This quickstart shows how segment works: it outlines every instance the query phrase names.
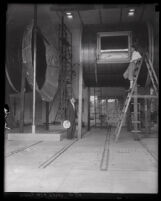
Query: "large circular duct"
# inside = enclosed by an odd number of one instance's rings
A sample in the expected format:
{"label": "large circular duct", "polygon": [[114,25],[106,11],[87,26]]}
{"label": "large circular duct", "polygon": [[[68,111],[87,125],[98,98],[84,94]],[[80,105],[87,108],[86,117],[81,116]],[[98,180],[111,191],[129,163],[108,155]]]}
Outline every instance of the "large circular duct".
{"label": "large circular duct", "polygon": [[[44,101],[48,102],[52,101],[57,91],[58,86],[59,68],[58,52],[55,49],[48,41],[48,36],[42,34],[40,29],[38,27],[37,32],[37,39],[36,44],[37,48],[36,57],[36,90],[40,95]],[[33,87],[33,22],[27,26],[24,32],[22,42],[22,61],[25,65],[26,71],[26,76],[27,80],[31,87]]]}
{"label": "large circular duct", "polygon": [[[131,32],[131,44],[134,44],[139,47],[139,51],[141,54],[147,50],[148,50],[148,30],[146,24],[142,23],[143,24],[122,24],[124,25],[110,27],[106,25],[98,25],[94,26],[92,25],[88,25],[84,26],[83,30],[82,39],[82,53],[83,73],[83,77],[85,85],[89,87],[96,87],[94,86],[103,87],[125,87],[125,88],[129,86],[129,81],[123,78],[123,74],[127,68],[129,63],[127,62],[112,62],[98,63],[97,60],[98,51],[97,53],[98,45],[97,37],[99,33],[107,33],[114,32],[112,33],[123,32]],[[140,74],[137,82],[141,85],[144,85],[147,77],[147,69],[145,63],[143,63]],[[113,42],[116,44],[112,44],[112,41],[108,40],[108,45],[111,49],[116,45],[120,44],[122,47],[122,41],[118,38]]]}

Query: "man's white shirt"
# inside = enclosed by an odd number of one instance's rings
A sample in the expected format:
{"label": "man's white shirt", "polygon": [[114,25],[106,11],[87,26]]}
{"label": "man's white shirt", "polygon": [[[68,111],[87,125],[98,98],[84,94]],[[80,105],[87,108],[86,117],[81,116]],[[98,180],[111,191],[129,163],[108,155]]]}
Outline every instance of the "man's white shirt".
{"label": "man's white shirt", "polygon": [[137,60],[142,58],[142,57],[138,51],[134,51],[132,54],[132,58],[131,58],[130,62],[137,61]]}

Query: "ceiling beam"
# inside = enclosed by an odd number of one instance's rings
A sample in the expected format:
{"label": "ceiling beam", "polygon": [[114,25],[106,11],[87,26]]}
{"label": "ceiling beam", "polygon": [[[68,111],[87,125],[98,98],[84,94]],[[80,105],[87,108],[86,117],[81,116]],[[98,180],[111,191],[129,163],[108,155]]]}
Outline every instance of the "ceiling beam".
{"label": "ceiling beam", "polygon": [[79,10],[77,10],[77,11],[79,18],[80,22],[83,28],[84,24],[80,14]]}
{"label": "ceiling beam", "polygon": [[136,6],[134,7],[138,7],[141,5],[139,4],[61,4],[63,5],[59,4],[53,4],[52,6],[51,4],[50,10],[53,11],[66,11],[87,10],[95,10],[100,8],[103,9],[120,8],[126,8]]}
{"label": "ceiling beam", "polygon": [[103,24],[102,20],[102,16],[101,9],[98,10],[99,14],[100,24]]}

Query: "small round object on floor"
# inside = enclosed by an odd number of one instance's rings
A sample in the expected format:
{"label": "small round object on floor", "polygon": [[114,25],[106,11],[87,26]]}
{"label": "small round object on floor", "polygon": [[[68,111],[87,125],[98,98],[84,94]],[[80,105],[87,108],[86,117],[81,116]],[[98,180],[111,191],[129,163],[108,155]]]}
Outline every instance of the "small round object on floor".
{"label": "small round object on floor", "polygon": [[71,124],[69,120],[65,120],[63,123],[63,127],[67,129],[71,127]]}

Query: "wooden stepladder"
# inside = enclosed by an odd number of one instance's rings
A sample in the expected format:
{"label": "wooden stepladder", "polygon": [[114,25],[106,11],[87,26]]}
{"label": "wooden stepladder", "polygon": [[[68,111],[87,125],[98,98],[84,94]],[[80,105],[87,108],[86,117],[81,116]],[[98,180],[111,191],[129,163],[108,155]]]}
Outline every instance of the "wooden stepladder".
{"label": "wooden stepladder", "polygon": [[[133,95],[134,91],[137,81],[140,71],[142,65],[143,59],[136,65],[138,65],[138,69],[136,77],[131,90],[128,94],[121,114],[116,128],[115,134],[116,138],[115,136],[115,142],[117,142],[122,126],[125,118],[126,113],[128,109],[129,104]],[[155,91],[156,92],[156,96],[158,96],[158,88],[159,84],[158,83],[158,79],[152,64],[151,60],[149,58],[147,52],[144,56],[145,61],[148,71],[151,80]]]}
{"label": "wooden stepladder", "polygon": [[150,59],[149,58],[148,54],[146,52],[145,57],[146,66],[147,66],[150,77],[155,91],[157,96],[158,96],[158,89],[159,85],[157,76],[153,67],[153,65]]}
{"label": "wooden stepladder", "polygon": [[143,59],[139,60],[141,61],[138,61],[137,66],[138,67],[136,77],[133,83],[133,85],[131,90],[128,94],[124,105],[119,119],[117,125],[115,132],[115,142],[117,142],[122,126],[126,115],[126,113],[128,109],[129,104],[131,100],[132,96],[134,92],[134,91],[137,81],[140,71],[142,64]]}

